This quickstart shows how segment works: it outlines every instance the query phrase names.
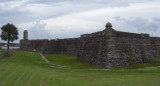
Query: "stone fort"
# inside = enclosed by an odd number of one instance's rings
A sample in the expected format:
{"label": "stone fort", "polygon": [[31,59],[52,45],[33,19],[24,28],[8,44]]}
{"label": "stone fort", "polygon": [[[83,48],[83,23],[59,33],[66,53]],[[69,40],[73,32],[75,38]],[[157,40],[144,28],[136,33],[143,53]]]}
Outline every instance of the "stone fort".
{"label": "stone fort", "polygon": [[50,40],[46,39],[34,40],[28,40],[28,32],[26,29],[24,32],[24,36],[23,40],[20,41],[20,50],[25,51],[33,51],[40,52],[44,54],[59,54],[72,55],[77,57],[77,60],[100,67],[105,68],[113,68],[132,64],[136,64],[144,62],[148,62],[152,61],[154,57],[160,57],[160,37],[151,37],[147,34],[142,33],[142,34],[123,32],[117,31],[113,29],[111,23],[107,23],[104,30],[102,31],[89,34],[84,34],[82,35],[78,38],[58,39],[54,39]]}

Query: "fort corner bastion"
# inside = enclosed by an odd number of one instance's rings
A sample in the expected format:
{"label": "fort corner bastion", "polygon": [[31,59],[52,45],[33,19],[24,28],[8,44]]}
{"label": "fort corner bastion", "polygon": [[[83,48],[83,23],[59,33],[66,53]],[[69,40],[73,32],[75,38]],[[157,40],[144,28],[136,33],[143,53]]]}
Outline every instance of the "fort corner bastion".
{"label": "fort corner bastion", "polygon": [[89,34],[82,34],[80,38],[60,39],[54,39],[50,40],[46,39],[34,40],[28,40],[28,33],[26,30],[24,33],[26,37],[24,37],[24,39],[20,41],[20,50],[25,51],[33,51],[40,52],[46,54],[61,54],[72,55],[77,56],[77,60],[80,61],[100,67],[105,68],[113,68],[132,64],[136,64],[144,62],[148,62],[152,61],[154,57],[160,57],[160,37],[150,37],[149,34],[142,34],[123,32],[117,31],[113,29],[111,23],[107,23],[104,30],[102,31]]}

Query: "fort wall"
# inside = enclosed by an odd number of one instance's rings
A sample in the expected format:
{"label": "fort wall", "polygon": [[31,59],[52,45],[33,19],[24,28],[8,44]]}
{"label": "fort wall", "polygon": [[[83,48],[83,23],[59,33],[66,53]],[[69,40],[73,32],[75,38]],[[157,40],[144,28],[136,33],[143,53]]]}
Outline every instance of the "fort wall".
{"label": "fort wall", "polygon": [[77,60],[80,61],[84,62],[104,68],[113,68],[126,65],[135,64],[152,61],[154,57],[160,57],[160,37],[150,37],[149,34],[142,34],[123,32],[117,31],[113,29],[112,30],[112,25],[107,23],[106,28],[105,30],[89,34],[82,34],[80,38],[62,39],[57,39],[49,40],[45,39],[37,40],[21,40],[21,44],[20,49],[24,51],[33,51],[40,52],[46,54],[61,54],[72,55],[77,56]]}
{"label": "fort wall", "polygon": [[77,51],[79,44],[79,40],[78,38],[75,38],[71,39],[59,39],[49,40],[45,39],[37,40],[21,40],[21,43],[20,50],[26,51],[39,52],[43,53],[44,54],[59,54],[74,55],[74,57],[77,53]]}
{"label": "fort wall", "polygon": [[100,67],[107,68],[112,68],[120,66],[128,65],[132,64],[136,64],[144,62],[152,61],[153,59],[152,46],[150,40],[149,34],[139,34],[124,32],[116,31],[113,29],[107,29],[101,32],[89,34],[81,35],[80,42],[80,47],[77,56],[77,60],[89,63]]}
{"label": "fort wall", "polygon": [[152,37],[150,38],[152,47],[152,52],[154,57],[160,57],[160,37]]}

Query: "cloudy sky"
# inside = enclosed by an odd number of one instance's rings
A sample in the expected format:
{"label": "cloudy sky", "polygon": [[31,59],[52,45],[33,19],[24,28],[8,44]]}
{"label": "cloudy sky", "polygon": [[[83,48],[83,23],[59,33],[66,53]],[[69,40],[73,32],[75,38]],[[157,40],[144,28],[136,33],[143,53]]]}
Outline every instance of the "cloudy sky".
{"label": "cloudy sky", "polygon": [[[4,24],[11,23],[12,23],[17,26],[17,27],[19,31],[19,39],[17,42],[21,39],[23,38],[23,31],[28,29],[29,33],[29,39],[44,39],[65,38],[69,38],[78,37],[82,34],[86,33],[90,33],[98,31],[105,29],[105,25],[107,22],[111,22],[114,29],[120,31],[139,33],[148,33],[152,36],[160,36],[160,0],[0,0],[0,26],[1,28]],[[0,42],[2,42],[1,39]]]}

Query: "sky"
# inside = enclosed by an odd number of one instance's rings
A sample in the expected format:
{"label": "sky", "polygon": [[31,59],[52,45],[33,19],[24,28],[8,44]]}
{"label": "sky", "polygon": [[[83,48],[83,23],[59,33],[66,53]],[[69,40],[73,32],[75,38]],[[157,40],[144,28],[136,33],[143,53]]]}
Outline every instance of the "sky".
{"label": "sky", "polygon": [[[18,43],[23,37],[23,32],[24,30],[28,30],[28,38],[31,39],[54,39],[71,38],[80,37],[81,34],[91,33],[103,30],[105,29],[105,25],[107,22],[111,22],[114,29],[118,31],[130,32],[135,33],[147,33],[151,35],[149,36],[160,36],[160,5],[160,0],[0,0],[0,27],[8,23],[11,23],[15,25],[18,29],[19,34],[19,38],[16,42]],[[4,42],[1,39],[0,42]]]}

